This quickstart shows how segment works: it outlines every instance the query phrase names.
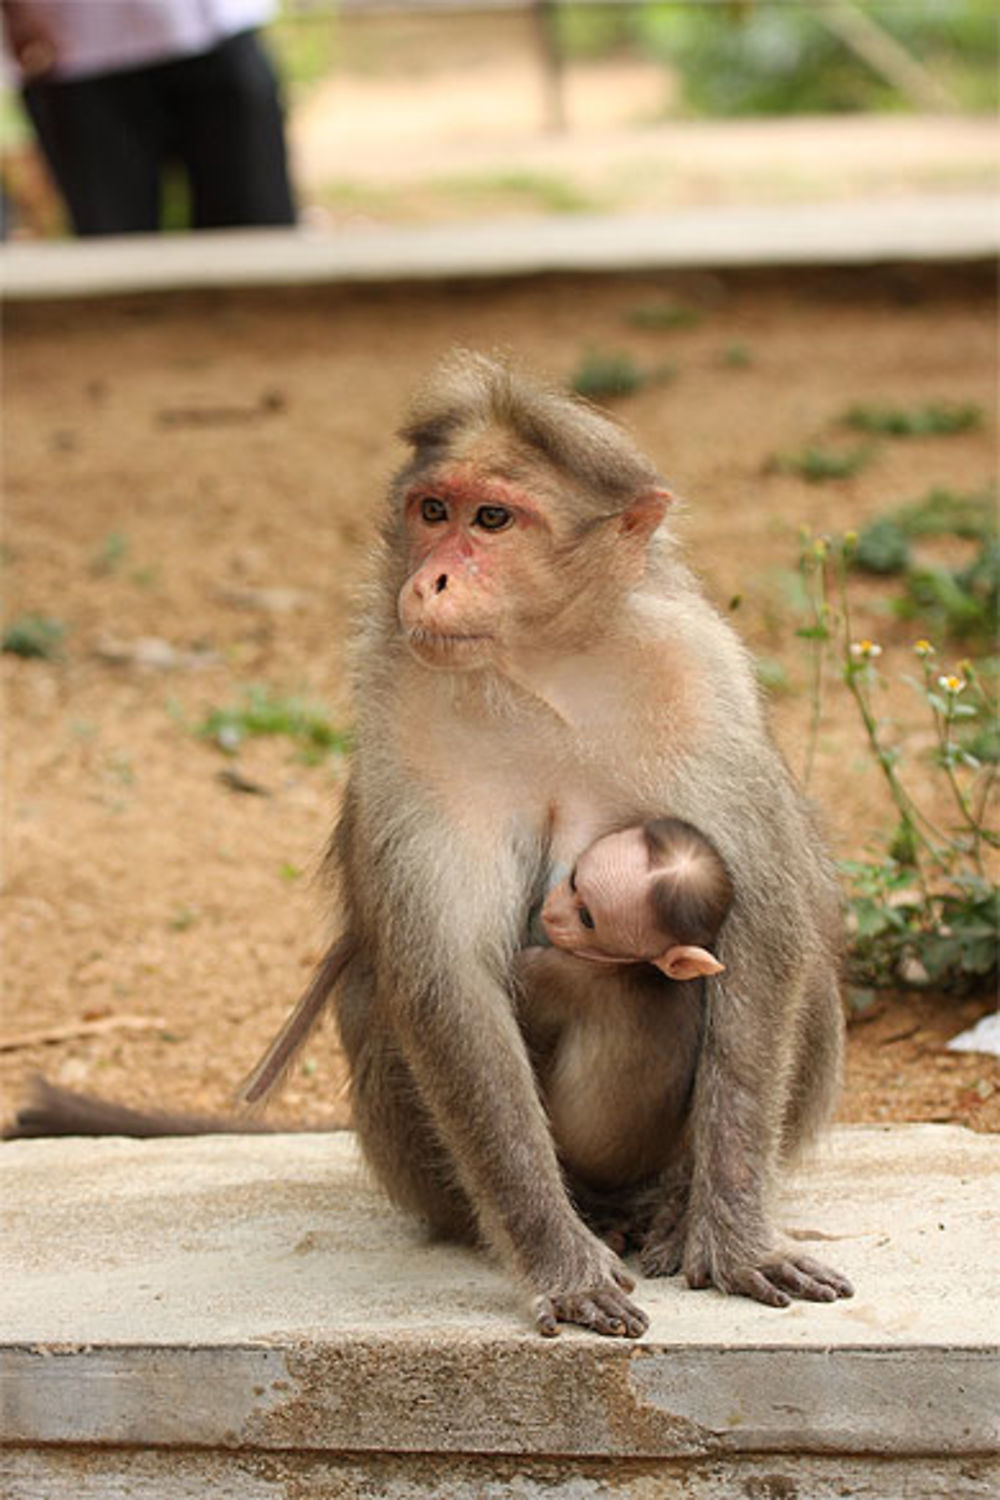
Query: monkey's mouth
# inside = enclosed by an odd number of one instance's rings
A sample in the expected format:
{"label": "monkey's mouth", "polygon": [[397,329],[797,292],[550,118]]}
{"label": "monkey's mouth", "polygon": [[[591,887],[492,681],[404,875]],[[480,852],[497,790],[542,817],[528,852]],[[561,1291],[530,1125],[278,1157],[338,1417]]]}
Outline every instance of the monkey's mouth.
{"label": "monkey's mouth", "polygon": [[413,627],[406,632],[407,644],[420,661],[431,665],[456,666],[482,656],[492,646],[492,637],[484,634],[432,632],[423,627]]}

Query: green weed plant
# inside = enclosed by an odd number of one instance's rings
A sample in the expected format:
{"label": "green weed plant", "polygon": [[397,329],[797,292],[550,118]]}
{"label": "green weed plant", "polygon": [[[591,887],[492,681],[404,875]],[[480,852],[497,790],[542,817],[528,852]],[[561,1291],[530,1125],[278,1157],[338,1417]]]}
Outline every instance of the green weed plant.
{"label": "green weed plant", "polygon": [[1000,891],[994,878],[1000,837],[988,818],[997,776],[997,756],[974,752],[967,730],[977,729],[982,746],[990,743],[989,727],[996,725],[996,700],[979,669],[968,659],[953,667],[943,666],[931,641],[921,637],[912,646],[918,673],[907,677],[921,697],[934,733],[934,764],[952,810],[946,827],[931,819],[907,788],[899,753],[876,710],[875,697],[881,686],[882,646],[855,633],[848,578],[859,540],[853,532],[841,539],[806,539],[800,561],[810,620],[796,633],[809,643],[812,658],[811,717],[805,775],[807,786],[813,769],[824,694],[833,664],[860,717],[871,758],[887,787],[895,812],[895,826],[884,847],[865,859],[843,862],[850,921],[850,977],[857,984],[875,987],[921,984],[960,994],[997,984]]}
{"label": "green weed plant", "polygon": [[630,354],[626,353],[591,351],[584,357],[571,378],[571,389],[576,394],[592,400],[597,400],[627,396],[639,391],[648,382],[648,376]]}
{"label": "green weed plant", "polygon": [[[959,494],[943,488],[934,488],[925,497],[878,516],[859,534],[848,563],[853,569],[877,575],[899,577],[903,590],[893,604],[894,614],[903,619],[920,618],[931,632],[972,644],[991,640],[1000,611],[1000,541],[994,497],[989,493]],[[948,566],[918,557],[914,545],[925,538],[957,537],[975,544],[971,558],[960,566]]]}
{"label": "green weed plant", "polygon": [[768,471],[793,475],[815,484],[852,477],[868,465],[875,457],[875,449],[870,445],[857,446],[848,450],[831,449],[812,444],[796,452],[774,455],[767,465]]}
{"label": "green weed plant", "polygon": [[939,402],[913,408],[901,408],[877,405],[855,404],[842,417],[846,425],[857,431],[894,438],[904,438],[959,435],[981,425],[983,417],[982,408],[972,403]]}
{"label": "green weed plant", "polygon": [[266,686],[254,685],[247,688],[238,704],[213,710],[195,731],[229,755],[235,755],[247,739],[260,736],[285,736],[295,743],[302,758],[315,764],[331,755],[345,754],[350,748],[350,737],[333,725],[323,711],[297,698],[273,694]]}
{"label": "green weed plant", "polygon": [[3,652],[26,658],[57,660],[62,654],[66,627],[56,618],[34,614],[25,614],[14,619],[4,632],[0,646]]}

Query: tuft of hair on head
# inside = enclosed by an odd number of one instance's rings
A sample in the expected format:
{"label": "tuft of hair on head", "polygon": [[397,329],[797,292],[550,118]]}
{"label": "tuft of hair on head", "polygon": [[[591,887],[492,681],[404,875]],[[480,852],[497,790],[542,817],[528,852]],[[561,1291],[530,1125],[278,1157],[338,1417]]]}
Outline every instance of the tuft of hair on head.
{"label": "tuft of hair on head", "polygon": [[662,818],[643,823],[643,833],[652,868],[657,870],[657,879],[650,885],[649,902],[658,930],[671,942],[709,947],[714,943],[732,904],[734,885],[727,866],[713,843],[695,826],[679,818]]}
{"label": "tuft of hair on head", "polygon": [[569,478],[606,502],[625,502],[637,495],[664,485],[658,471],[612,418],[571,394],[525,374],[506,357],[456,349],[440,365],[413,399],[408,419],[399,436],[414,448],[418,460],[430,460],[462,430],[505,428],[527,448]]}

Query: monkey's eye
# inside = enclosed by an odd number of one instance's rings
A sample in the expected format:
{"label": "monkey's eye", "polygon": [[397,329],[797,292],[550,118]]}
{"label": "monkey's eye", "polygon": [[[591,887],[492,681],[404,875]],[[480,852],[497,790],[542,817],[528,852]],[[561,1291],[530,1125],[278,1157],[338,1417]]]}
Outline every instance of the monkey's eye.
{"label": "monkey's eye", "polygon": [[512,524],[514,518],[512,512],[505,507],[497,505],[488,505],[478,508],[473,522],[482,529],[493,532],[505,529]]}
{"label": "monkey's eye", "polygon": [[595,930],[595,922],[588,908],[584,907],[580,907],[578,911],[579,920],[584,928],[591,931]]}
{"label": "monkey's eye", "polygon": [[448,516],[447,506],[443,501],[435,497],[423,497],[420,503],[420,514],[423,521],[430,525],[439,524],[447,520]]}

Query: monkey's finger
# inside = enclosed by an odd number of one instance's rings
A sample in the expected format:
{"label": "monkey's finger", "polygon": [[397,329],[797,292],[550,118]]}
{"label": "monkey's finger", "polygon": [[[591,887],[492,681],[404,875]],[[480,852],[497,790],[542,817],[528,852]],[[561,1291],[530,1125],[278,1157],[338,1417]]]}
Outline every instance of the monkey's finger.
{"label": "monkey's finger", "polygon": [[581,1296],[572,1300],[567,1309],[569,1320],[608,1337],[624,1337],[626,1333],[626,1323],[616,1310],[607,1310],[589,1297]]}
{"label": "monkey's finger", "polygon": [[778,1308],[787,1308],[790,1304],[791,1298],[777,1286],[761,1271],[751,1267],[737,1272],[733,1278],[731,1290],[749,1297],[766,1305]]}
{"label": "monkey's finger", "polygon": [[850,1280],[837,1271],[810,1257],[796,1254],[793,1260],[798,1269],[814,1281],[832,1289],[837,1297],[849,1298],[854,1296],[854,1289]]}
{"label": "monkey's finger", "polygon": [[616,1323],[620,1330],[619,1336],[638,1338],[647,1330],[649,1322],[647,1315],[629,1299],[612,1292],[594,1292],[589,1300]]}
{"label": "monkey's finger", "polygon": [[534,1303],[534,1311],[536,1326],[541,1336],[550,1338],[558,1336],[559,1332],[558,1319],[553,1302],[549,1297],[539,1296]]}
{"label": "monkey's finger", "polygon": [[638,1338],[648,1329],[648,1318],[643,1311],[616,1292],[595,1290],[594,1292],[552,1297],[542,1296],[535,1300],[536,1325],[543,1336],[552,1337],[558,1333],[558,1322],[566,1322],[581,1326],[608,1337]]}
{"label": "monkey's finger", "polygon": [[626,1322],[615,1313],[607,1313],[585,1294],[553,1298],[543,1297],[536,1299],[536,1324],[543,1337],[554,1337],[559,1334],[559,1321],[580,1325],[607,1336],[620,1337],[626,1335]]}
{"label": "monkey's finger", "polygon": [[615,1299],[596,1293],[592,1295],[581,1294],[565,1300],[562,1310],[565,1320],[585,1327],[607,1337],[627,1337],[627,1323]]}
{"label": "monkey's finger", "polygon": [[836,1293],[834,1289],[822,1282],[815,1280],[791,1260],[785,1259],[766,1267],[767,1278],[773,1285],[801,1299],[825,1302],[836,1300]]}
{"label": "monkey's finger", "polygon": [[620,1262],[612,1266],[612,1274],[616,1282],[624,1291],[629,1292],[633,1291],[636,1285],[635,1280]]}

